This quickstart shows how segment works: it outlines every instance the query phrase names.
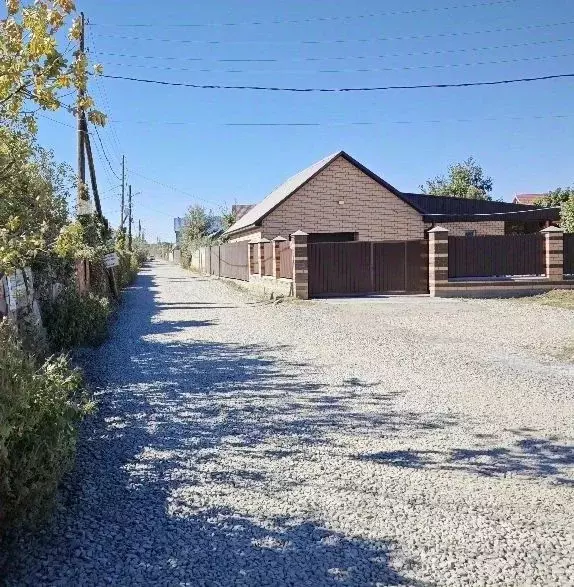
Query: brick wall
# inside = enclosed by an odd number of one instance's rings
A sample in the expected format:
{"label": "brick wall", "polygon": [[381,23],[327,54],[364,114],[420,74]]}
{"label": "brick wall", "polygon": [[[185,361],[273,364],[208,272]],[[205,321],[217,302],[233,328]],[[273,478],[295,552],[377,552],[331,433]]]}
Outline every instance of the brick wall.
{"label": "brick wall", "polygon": [[[237,236],[230,238],[228,242],[232,243],[235,242],[258,240],[262,238],[262,233],[261,229],[256,229],[245,233],[241,233]],[[273,236],[278,236],[277,234]]]}
{"label": "brick wall", "polygon": [[[408,205],[344,159],[340,157],[288,199],[266,218],[262,222],[263,238],[271,239],[278,235],[287,237],[299,229],[307,233],[330,232],[359,232],[359,240],[402,240],[423,238],[423,223],[421,215]],[[338,201],[345,201],[342,205]]]}
{"label": "brick wall", "polygon": [[[493,236],[505,234],[505,221],[499,221],[467,222],[442,222],[441,220],[440,225],[449,230],[449,236],[465,236],[465,232],[468,231],[475,230],[477,236],[493,235]],[[429,229],[432,225],[428,225]]]}

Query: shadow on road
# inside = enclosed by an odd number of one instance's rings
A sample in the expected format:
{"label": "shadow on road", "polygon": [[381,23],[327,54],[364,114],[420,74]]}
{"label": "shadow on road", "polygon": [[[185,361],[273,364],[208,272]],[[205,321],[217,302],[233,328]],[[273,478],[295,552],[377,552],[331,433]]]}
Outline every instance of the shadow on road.
{"label": "shadow on road", "polygon": [[[13,558],[8,585],[64,584],[273,586],[288,585],[338,586],[365,585],[417,585],[391,566],[390,555],[400,550],[400,545],[348,536],[325,528],[320,520],[266,514],[264,507],[256,518],[240,509],[218,506],[220,492],[254,490],[256,496],[272,490],[264,468],[248,467],[239,458],[256,448],[264,459],[295,458],[306,445],[329,443],[329,432],[350,425],[355,433],[372,431],[422,433],[429,427],[454,425],[452,417],[392,411],[393,394],[379,394],[376,410],[369,414],[353,408],[353,401],[369,383],[354,379],[344,381],[326,395],[322,384],[304,380],[300,363],[285,362],[287,347],[245,346],[193,340],[169,340],[169,334],[213,326],[214,320],[159,321],[158,314],[166,304],[157,302],[152,291],[158,286],[149,270],[143,272],[128,293],[110,341],[84,358],[87,375],[94,385],[100,406],[98,415],[86,422],[79,447],[76,470],[66,484],[54,522],[34,539],[33,555]],[[226,450],[238,455],[225,469],[207,466],[218,461]],[[186,306],[186,299],[169,304],[173,309]],[[202,305],[192,300],[190,307]]]}

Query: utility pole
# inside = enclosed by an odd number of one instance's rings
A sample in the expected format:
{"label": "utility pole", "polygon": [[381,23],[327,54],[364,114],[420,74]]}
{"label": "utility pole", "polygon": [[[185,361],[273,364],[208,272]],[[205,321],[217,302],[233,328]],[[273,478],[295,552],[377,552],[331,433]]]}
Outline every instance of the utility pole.
{"label": "utility pole", "polygon": [[[85,181],[86,177],[84,141],[83,109],[81,105],[86,92],[81,88],[78,92],[77,119],[77,155],[78,159],[77,163],[78,171],[77,202],[77,209],[78,215],[85,213],[83,208],[86,202],[89,198],[86,192],[86,185]],[[80,15],[81,30],[80,37],[80,44],[79,51],[82,56],[85,52],[85,20],[83,11]]]}
{"label": "utility pole", "polygon": [[141,218],[138,222],[138,240],[141,241],[142,235]]}
{"label": "utility pole", "polygon": [[96,212],[101,221],[103,217],[100,199],[97,185],[96,174],[91,145],[86,116],[82,112],[82,123],[84,138],[84,144],[87,157],[90,175],[93,197],[94,195],[94,200]]}
{"label": "utility pole", "polygon": [[128,233],[128,250],[132,252],[132,221],[133,223],[132,216],[132,187],[133,186],[129,185],[128,192],[128,207],[129,213],[128,211],[129,216]]}
{"label": "utility pole", "polygon": [[120,228],[122,232],[125,224],[125,156],[122,156],[122,180],[121,205],[121,209]]}

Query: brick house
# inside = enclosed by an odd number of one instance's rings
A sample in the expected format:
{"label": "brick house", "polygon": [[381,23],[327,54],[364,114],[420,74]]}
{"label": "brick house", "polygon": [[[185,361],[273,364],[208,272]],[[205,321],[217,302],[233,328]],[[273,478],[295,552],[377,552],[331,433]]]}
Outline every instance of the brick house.
{"label": "brick house", "polygon": [[555,208],[538,208],[530,205],[432,196],[401,192],[344,152],[340,151],[321,160],[287,180],[257,205],[243,208],[244,212],[223,235],[231,242],[271,239],[279,235],[286,237],[299,230],[309,233],[309,242],[363,240],[407,240],[424,238],[426,231],[439,223],[447,229],[452,236],[502,235],[510,231],[534,232],[559,219],[559,210]]}

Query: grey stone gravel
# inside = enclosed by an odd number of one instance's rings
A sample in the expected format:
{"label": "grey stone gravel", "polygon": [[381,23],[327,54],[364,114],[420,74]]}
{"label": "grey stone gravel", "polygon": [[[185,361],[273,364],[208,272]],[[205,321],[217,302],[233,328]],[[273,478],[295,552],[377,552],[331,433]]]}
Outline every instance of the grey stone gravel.
{"label": "grey stone gravel", "polygon": [[76,469],[67,482],[52,524],[35,537],[22,538],[11,555],[5,578],[7,585],[167,585],[212,586],[561,585],[574,585],[574,478],[573,465],[574,367],[558,357],[574,337],[573,312],[511,301],[445,301],[324,304],[320,302],[264,304],[216,280],[195,277],[174,266],[158,263],[143,271],[127,299],[108,343],[85,358],[102,409],[85,425]]}

